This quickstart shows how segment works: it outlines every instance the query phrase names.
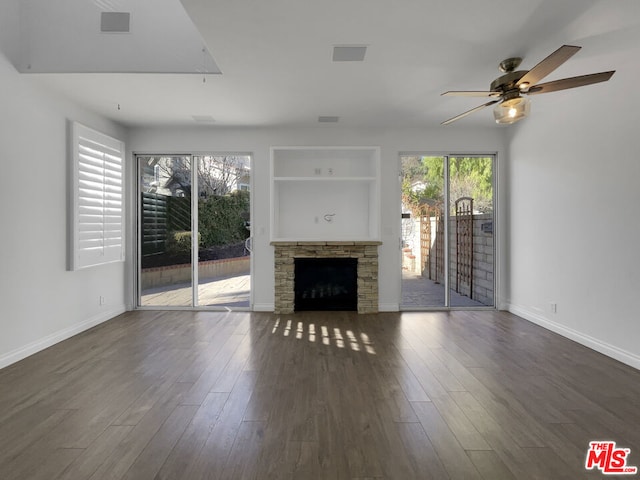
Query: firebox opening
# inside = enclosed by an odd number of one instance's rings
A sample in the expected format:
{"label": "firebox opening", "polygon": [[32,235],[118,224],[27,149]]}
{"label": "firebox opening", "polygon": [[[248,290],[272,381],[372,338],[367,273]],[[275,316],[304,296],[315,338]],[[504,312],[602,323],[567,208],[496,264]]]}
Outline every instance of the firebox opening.
{"label": "firebox opening", "polygon": [[357,293],[357,258],[294,258],[294,265],[295,273],[294,280],[294,310],[299,311],[321,310],[328,311],[357,311],[358,298]]}

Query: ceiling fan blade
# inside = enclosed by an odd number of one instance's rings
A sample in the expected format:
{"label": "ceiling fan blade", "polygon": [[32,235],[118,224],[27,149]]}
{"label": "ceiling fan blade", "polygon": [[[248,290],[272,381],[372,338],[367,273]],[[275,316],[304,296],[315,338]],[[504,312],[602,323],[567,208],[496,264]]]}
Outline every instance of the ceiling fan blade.
{"label": "ceiling fan blade", "polygon": [[486,107],[494,104],[500,102],[500,100],[493,100],[491,101],[479,106],[465,112],[449,119],[441,123],[441,125],[447,125],[464,117],[474,112],[482,109]]}
{"label": "ceiling fan blade", "polygon": [[453,96],[474,97],[498,97],[502,94],[500,92],[488,91],[448,91],[441,94],[441,96]]}
{"label": "ceiling fan blade", "polygon": [[523,84],[534,85],[556,69],[582,48],[578,46],[564,45],[558,49],[540,62],[535,66],[517,82],[517,87]]}
{"label": "ceiling fan blade", "polygon": [[536,85],[535,85],[528,90],[527,94],[531,95],[551,92],[561,90],[579,87],[601,82],[608,81],[615,72],[616,71],[609,71],[607,72],[603,72],[567,78]]}

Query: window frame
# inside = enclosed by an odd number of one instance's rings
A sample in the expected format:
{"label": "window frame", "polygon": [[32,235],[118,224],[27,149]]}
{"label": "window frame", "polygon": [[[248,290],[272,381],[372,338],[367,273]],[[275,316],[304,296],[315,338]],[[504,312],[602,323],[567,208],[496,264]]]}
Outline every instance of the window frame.
{"label": "window frame", "polygon": [[73,271],[113,263],[125,261],[125,146],[124,142],[86,126],[77,122],[70,122],[69,135],[70,149],[70,177],[68,221],[69,233],[68,270]]}

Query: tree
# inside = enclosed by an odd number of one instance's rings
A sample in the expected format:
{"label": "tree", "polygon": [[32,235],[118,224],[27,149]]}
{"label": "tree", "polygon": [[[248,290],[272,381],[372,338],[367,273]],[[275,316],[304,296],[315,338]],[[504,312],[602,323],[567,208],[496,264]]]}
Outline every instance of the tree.
{"label": "tree", "polygon": [[402,160],[402,171],[403,175],[402,184],[402,198],[403,204],[415,214],[423,213],[426,209],[433,208],[441,210],[443,202],[444,157],[436,157],[405,156]]}
{"label": "tree", "polygon": [[[444,202],[444,157],[407,156],[402,159],[403,172],[402,191],[403,203],[416,214],[428,207],[441,209]],[[484,213],[490,213],[493,207],[492,196],[493,161],[491,157],[449,157],[449,194],[451,202],[461,197],[472,197],[474,201],[474,210]]]}
{"label": "tree", "polygon": [[483,213],[490,213],[493,209],[493,163],[491,157],[450,157],[450,197],[452,201],[464,196],[470,197],[474,199],[474,210]]}
{"label": "tree", "polygon": [[243,160],[244,157],[228,155],[224,156],[203,156],[198,163],[198,178],[200,195],[205,197],[209,195],[226,195],[234,190],[238,189],[238,185],[241,179],[247,175],[248,169]]}
{"label": "tree", "polygon": [[[248,167],[245,162],[245,156],[225,155],[211,155],[209,156],[199,156],[197,161],[198,193],[201,198],[205,198],[211,195],[225,195],[237,189],[240,182],[248,173]],[[154,159],[158,169],[159,187],[170,192],[172,196],[191,196],[191,188],[192,157],[186,156],[178,157],[158,157]]]}

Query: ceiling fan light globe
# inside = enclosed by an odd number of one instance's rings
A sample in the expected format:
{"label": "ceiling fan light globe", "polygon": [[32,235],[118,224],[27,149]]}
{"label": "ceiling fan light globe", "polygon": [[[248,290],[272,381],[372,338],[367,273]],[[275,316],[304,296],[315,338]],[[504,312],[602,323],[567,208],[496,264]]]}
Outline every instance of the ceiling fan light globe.
{"label": "ceiling fan light globe", "polygon": [[496,123],[501,124],[512,124],[528,116],[530,112],[530,99],[522,97],[517,97],[501,102],[495,106],[493,112]]}

